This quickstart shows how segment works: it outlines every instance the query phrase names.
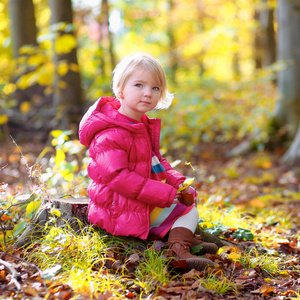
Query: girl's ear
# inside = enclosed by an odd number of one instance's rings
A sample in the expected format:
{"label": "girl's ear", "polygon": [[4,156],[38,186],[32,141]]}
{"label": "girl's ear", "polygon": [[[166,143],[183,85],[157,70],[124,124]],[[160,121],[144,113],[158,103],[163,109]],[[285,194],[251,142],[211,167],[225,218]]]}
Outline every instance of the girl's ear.
{"label": "girl's ear", "polygon": [[123,92],[121,91],[119,91],[117,95],[118,97],[118,99],[123,99]]}

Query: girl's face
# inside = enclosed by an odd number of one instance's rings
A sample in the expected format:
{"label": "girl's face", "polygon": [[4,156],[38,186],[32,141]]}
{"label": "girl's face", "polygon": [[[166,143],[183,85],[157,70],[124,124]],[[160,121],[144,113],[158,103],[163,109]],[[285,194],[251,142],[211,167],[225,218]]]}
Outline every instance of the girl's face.
{"label": "girl's face", "polygon": [[135,72],[131,75],[129,77],[123,88],[120,92],[118,97],[121,101],[121,106],[119,112],[135,120],[140,121],[144,113],[152,110],[156,107],[161,96],[161,86],[157,81],[154,75],[149,70],[140,69]]}

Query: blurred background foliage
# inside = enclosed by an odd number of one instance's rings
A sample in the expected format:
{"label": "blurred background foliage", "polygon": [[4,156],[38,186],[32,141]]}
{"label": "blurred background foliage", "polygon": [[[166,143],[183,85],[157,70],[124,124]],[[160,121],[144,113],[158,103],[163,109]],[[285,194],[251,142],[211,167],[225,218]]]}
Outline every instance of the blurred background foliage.
{"label": "blurred background foliage", "polygon": [[[10,13],[10,3],[15,1],[2,0],[0,4],[0,92],[0,138],[5,141],[8,134],[12,135],[18,143],[25,139],[45,141],[52,138],[49,133],[55,129],[73,129],[76,138],[76,126],[65,128],[58,121],[64,113],[55,101],[57,90],[63,91],[70,83],[63,80],[55,81],[59,76],[63,77],[70,71],[79,73],[83,95],[79,108],[76,112],[80,118],[91,103],[101,96],[112,96],[111,87],[111,72],[120,58],[131,52],[142,51],[150,53],[161,62],[166,72],[170,91],[176,94],[172,107],[168,110],[149,114],[163,119],[162,144],[169,149],[178,149],[184,147],[186,153],[191,153],[200,142],[215,142],[222,143],[246,139],[262,142],[268,138],[267,126],[277,98],[276,79],[277,73],[283,64],[270,57],[275,50],[274,46],[268,54],[266,47],[260,47],[257,41],[267,34],[262,25],[265,21],[263,13],[270,11],[273,17],[276,9],[276,0],[196,0],[179,1],[175,0],[158,1],[116,0],[105,1],[79,0],[72,1],[73,24],[62,22],[54,24],[50,23],[51,12],[47,0],[33,0],[37,31],[36,45],[22,45],[17,56],[13,54],[12,17]],[[54,56],[66,54],[76,49],[78,64],[63,59],[54,62]],[[275,40],[276,18],[272,18],[270,26],[274,29],[269,35]],[[63,30],[63,35],[56,35]]]}

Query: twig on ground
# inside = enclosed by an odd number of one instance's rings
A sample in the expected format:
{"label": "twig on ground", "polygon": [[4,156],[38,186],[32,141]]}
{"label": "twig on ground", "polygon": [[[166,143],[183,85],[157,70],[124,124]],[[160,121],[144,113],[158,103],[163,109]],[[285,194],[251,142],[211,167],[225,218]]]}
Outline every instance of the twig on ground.
{"label": "twig on ground", "polygon": [[17,281],[21,279],[21,278],[20,274],[13,268],[11,264],[1,259],[0,260],[0,264],[4,265],[4,266],[12,276],[12,277],[10,282],[14,284],[18,290],[21,290],[21,286],[19,282]]}
{"label": "twig on ground", "polygon": [[[48,293],[48,289],[45,281],[43,277],[42,272],[35,264],[30,263],[27,261],[19,257],[17,257],[11,254],[4,252],[0,252],[0,253],[4,255],[4,257],[8,255],[9,256],[15,259],[16,260],[22,261],[23,262],[27,264],[28,266],[33,268],[37,270],[40,275],[40,276],[43,281],[43,285],[47,293]],[[3,260],[0,259],[0,264]]]}

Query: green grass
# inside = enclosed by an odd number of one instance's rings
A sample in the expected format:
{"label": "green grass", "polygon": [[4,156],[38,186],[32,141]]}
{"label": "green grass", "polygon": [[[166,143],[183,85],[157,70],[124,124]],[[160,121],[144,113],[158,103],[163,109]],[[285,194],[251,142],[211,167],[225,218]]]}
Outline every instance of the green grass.
{"label": "green grass", "polygon": [[228,278],[223,275],[221,271],[217,274],[212,272],[208,273],[205,277],[199,279],[200,283],[199,288],[202,287],[212,290],[216,291],[218,294],[222,294],[223,295],[229,292],[237,292],[237,288],[235,284]]}
{"label": "green grass", "polygon": [[258,252],[256,248],[252,248],[248,253],[244,253],[239,257],[238,262],[240,263],[246,268],[253,269],[251,268],[259,267],[264,271],[273,276],[277,274],[280,269],[280,267],[279,260],[267,254],[262,254]]}

